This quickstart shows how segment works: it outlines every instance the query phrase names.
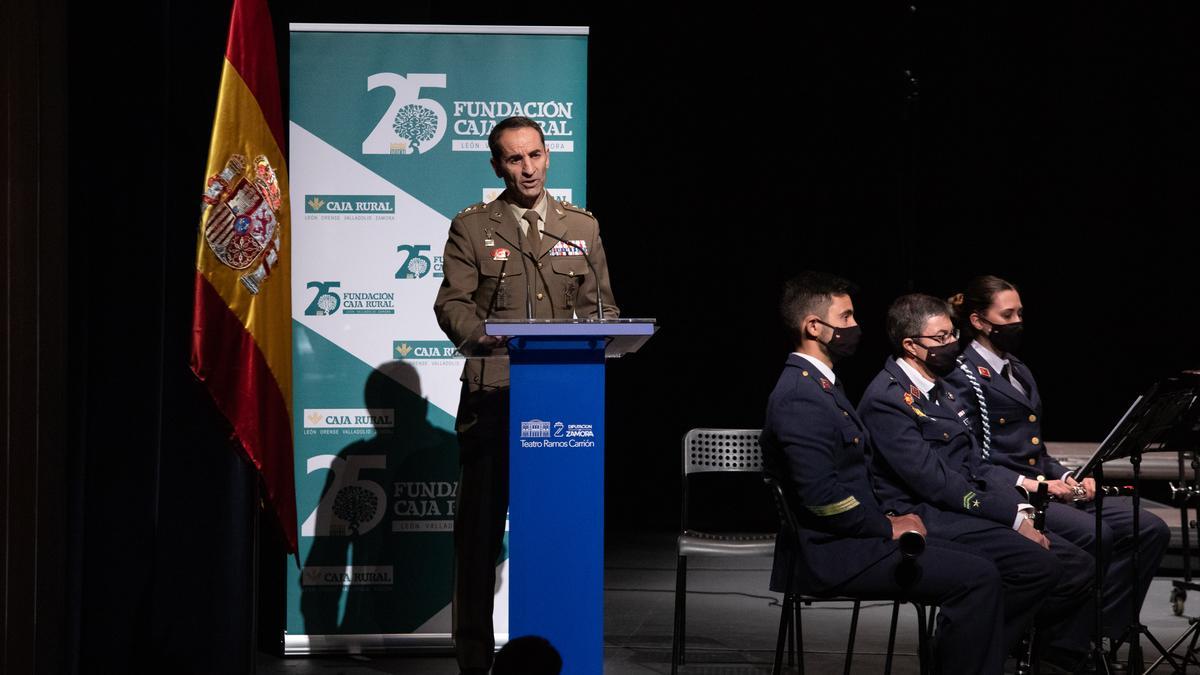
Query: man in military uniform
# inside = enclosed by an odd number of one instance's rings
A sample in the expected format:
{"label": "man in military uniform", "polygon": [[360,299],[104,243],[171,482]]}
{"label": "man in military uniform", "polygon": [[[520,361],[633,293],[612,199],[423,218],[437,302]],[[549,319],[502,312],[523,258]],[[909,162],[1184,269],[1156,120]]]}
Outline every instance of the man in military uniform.
{"label": "man in military uniform", "polygon": [[924,554],[914,562],[918,571],[903,573],[897,540],[909,530],[926,534],[921,517],[911,512],[886,513],[875,494],[866,458],[873,440],[846,396],[832,368],[835,361],[854,352],[859,335],[848,283],[831,275],[806,271],[786,284],[779,308],[796,346],[770,396],[761,441],[765,471],[783,484],[800,523],[800,551],[791,550],[784,538],[777,547],[771,589],[783,592],[791,563],[797,591],[814,594],[854,596],[869,599],[905,599],[939,606],[934,672],[999,674],[1004,666],[1002,582],[996,566],[990,561],[929,531]]}
{"label": "man in military uniform", "polygon": [[1014,472],[982,462],[966,409],[942,380],[957,364],[959,346],[947,303],[927,295],[915,294],[899,297],[888,310],[887,331],[896,356],[889,359],[863,395],[858,411],[876,443],[872,464],[878,493],[885,508],[921,514],[931,534],[935,533],[972,548],[995,563],[1005,581],[1006,646],[1014,648],[1023,629],[1037,614],[1041,624],[1064,624],[1044,656],[1073,665],[1084,660],[1088,649],[1087,631],[1078,629],[1086,618],[1093,565],[1091,556],[1054,532],[1041,533],[1033,527],[1031,506],[1017,492]]}
{"label": "man in military uniform", "polygon": [[550,158],[540,126],[529,118],[515,117],[500,121],[489,136],[492,168],[507,188],[495,201],[468,206],[452,220],[444,257],[444,278],[433,307],[440,326],[466,359],[457,423],[461,460],[454,530],[455,550],[454,633],[459,666],[464,673],[484,673],[490,668],[494,646],[492,615],[496,564],[500,555],[508,504],[509,368],[502,338],[483,334],[485,319],[546,319],[597,318],[600,298],[606,319],[617,317],[597,222],[589,211],[551,197],[544,187]]}

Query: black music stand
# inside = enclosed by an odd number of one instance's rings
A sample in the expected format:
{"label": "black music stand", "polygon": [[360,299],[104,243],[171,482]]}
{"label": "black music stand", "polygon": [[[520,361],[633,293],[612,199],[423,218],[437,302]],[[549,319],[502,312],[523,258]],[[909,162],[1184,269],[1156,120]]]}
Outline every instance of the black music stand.
{"label": "black music stand", "polygon": [[[1169,378],[1153,385],[1144,395],[1139,396],[1104,440],[1096,452],[1075,475],[1078,480],[1092,474],[1096,482],[1096,531],[1095,554],[1096,562],[1095,653],[1098,672],[1109,672],[1099,646],[1100,640],[1104,574],[1100,552],[1101,547],[1103,496],[1103,463],[1128,457],[1133,469],[1133,511],[1134,545],[1132,555],[1132,583],[1137,584],[1139,570],[1140,526],[1140,463],[1145,452],[1179,452],[1181,444],[1195,436],[1195,419],[1200,410],[1200,387],[1195,380]],[[1141,673],[1145,667],[1140,637],[1145,636],[1161,655],[1153,667],[1166,660],[1178,674],[1183,672],[1180,666],[1140,620],[1141,603],[1138,599],[1132,606],[1130,624],[1112,646],[1113,653],[1126,641],[1129,645],[1129,673]]]}

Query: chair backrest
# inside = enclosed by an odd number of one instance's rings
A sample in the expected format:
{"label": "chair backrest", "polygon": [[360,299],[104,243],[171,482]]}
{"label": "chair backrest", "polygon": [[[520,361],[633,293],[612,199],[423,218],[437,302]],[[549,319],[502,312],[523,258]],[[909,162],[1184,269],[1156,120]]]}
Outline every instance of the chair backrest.
{"label": "chair backrest", "polygon": [[688,431],[683,440],[682,456],[684,477],[694,473],[711,472],[762,472],[762,452],[759,443],[760,429],[739,429],[695,428]]}
{"label": "chair backrest", "polygon": [[774,501],[780,522],[780,531],[779,536],[789,538],[799,547],[798,531],[799,525],[782,485],[776,478],[769,476],[764,476],[764,481]]}

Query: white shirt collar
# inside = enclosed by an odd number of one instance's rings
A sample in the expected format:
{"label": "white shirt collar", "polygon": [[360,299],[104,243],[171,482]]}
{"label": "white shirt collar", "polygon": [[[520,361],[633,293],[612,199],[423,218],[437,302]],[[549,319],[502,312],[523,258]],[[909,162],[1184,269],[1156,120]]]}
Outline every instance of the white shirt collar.
{"label": "white shirt collar", "polygon": [[934,382],[926,378],[901,357],[898,357],[896,362],[902,370],[926,397],[935,385]]}
{"label": "white shirt collar", "polygon": [[1009,365],[1009,360],[1001,357],[985,347],[979,341],[975,340],[970,344],[977,352],[997,374],[1002,373],[1005,366]]}
{"label": "white shirt collar", "polygon": [[824,376],[829,380],[831,384],[836,384],[836,377],[833,371],[825,364],[818,359],[805,353],[797,352],[792,352],[795,354],[807,360]]}

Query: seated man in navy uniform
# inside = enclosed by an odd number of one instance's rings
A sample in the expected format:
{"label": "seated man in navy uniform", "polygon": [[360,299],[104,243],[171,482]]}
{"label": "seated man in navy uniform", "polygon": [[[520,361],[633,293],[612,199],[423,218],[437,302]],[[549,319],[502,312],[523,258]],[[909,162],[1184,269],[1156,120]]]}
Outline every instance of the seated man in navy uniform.
{"label": "seated man in navy uniform", "polygon": [[847,595],[884,599],[900,598],[939,606],[934,670],[946,673],[1001,673],[1004,663],[1001,580],[994,563],[930,532],[915,575],[897,575],[901,559],[897,541],[906,531],[926,532],[920,516],[887,514],[874,494],[864,453],[869,452],[871,439],[831,368],[835,360],[852,354],[859,336],[848,283],[825,273],[805,272],[786,283],[779,308],[796,345],[769,399],[761,441],[765,471],[783,483],[800,523],[801,551],[789,551],[783,538],[777,548],[771,588],[782,592],[788,561],[794,559],[798,592],[821,595]]}
{"label": "seated man in navy uniform", "polygon": [[[955,367],[958,354],[957,334],[945,302],[931,296],[916,294],[899,297],[887,311],[887,332],[895,354],[868,387],[857,410],[871,434],[876,452],[872,461],[876,489],[886,510],[920,514],[930,533],[964,544],[994,562],[1005,582],[1006,647],[1017,645],[1024,627],[1037,616],[1041,624],[1085,625],[1092,572],[1091,556],[1053,532],[1044,534],[1033,528],[1032,508],[1017,491],[1013,472],[983,463],[965,410],[940,379]],[[1084,662],[1089,647],[1087,630],[1054,630],[1055,638],[1045,655],[1068,664]]]}
{"label": "seated man in navy uniform", "polygon": [[[1041,430],[1042,402],[1037,384],[1028,366],[1012,353],[1019,348],[1023,315],[1022,299],[1014,285],[998,277],[986,275],[973,279],[964,292],[951,299],[958,326],[970,343],[960,358],[960,365],[945,379],[976,420],[973,427],[987,461],[1012,471],[1021,487],[1034,492],[1043,480],[1056,502],[1047,511],[1047,526],[1080,547],[1094,554],[1096,528],[1095,515],[1095,482],[1091,477],[1077,482],[1070,471],[1048,453]],[[1139,519],[1140,535],[1135,537],[1132,500],[1128,497],[1105,498],[1102,513],[1101,558],[1106,568],[1102,615],[1102,636],[1118,640],[1132,620],[1133,602],[1142,603],[1169,542],[1170,530],[1156,515],[1142,509]],[[1135,578],[1132,559],[1135,543],[1139,545],[1139,568]]]}

